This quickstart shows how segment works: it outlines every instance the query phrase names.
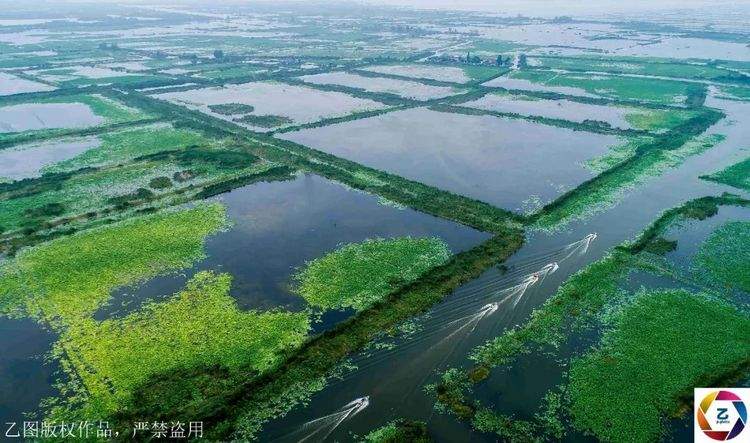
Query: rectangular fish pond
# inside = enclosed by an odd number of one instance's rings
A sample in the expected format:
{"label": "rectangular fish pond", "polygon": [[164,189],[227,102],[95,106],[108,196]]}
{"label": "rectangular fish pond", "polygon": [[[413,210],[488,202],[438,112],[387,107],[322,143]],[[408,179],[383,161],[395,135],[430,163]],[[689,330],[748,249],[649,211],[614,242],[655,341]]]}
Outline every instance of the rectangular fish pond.
{"label": "rectangular fish pond", "polygon": [[543,125],[523,120],[439,112],[423,108],[416,108],[334,125],[283,134],[281,137],[313,148],[458,194],[478,199],[511,210],[518,210],[530,203],[546,203],[595,175],[582,164],[604,154],[621,142],[617,137]]}

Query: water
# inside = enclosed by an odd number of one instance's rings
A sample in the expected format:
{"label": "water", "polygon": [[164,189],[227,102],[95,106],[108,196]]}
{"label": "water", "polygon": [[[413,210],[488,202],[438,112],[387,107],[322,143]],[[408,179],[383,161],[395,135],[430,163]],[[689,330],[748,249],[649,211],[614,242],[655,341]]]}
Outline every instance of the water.
{"label": "water", "polygon": [[591,94],[582,88],[563,86],[549,86],[545,84],[533,82],[529,80],[517,78],[513,78],[506,76],[502,76],[491,80],[483,84],[484,86],[493,87],[501,87],[506,89],[515,90],[553,92],[572,96],[591,97],[598,97],[597,95]]}
{"label": "water", "polygon": [[[254,115],[277,115],[291,118],[295,124],[309,123],[326,118],[343,116],[355,112],[380,109],[386,105],[370,100],[357,98],[338,92],[321,91],[301,86],[295,86],[272,82],[255,82],[250,83],[161,94],[155,97],[182,104],[220,118],[229,119],[229,117],[211,112],[207,105],[230,103],[240,103],[255,106]],[[249,128],[263,130],[267,129],[245,124]]]}
{"label": "water", "polygon": [[369,406],[369,397],[365,396],[356,399],[346,404],[336,412],[307,422],[301,426],[299,430],[293,434],[297,435],[292,439],[291,435],[278,440],[285,440],[296,441],[300,443],[307,441],[320,441],[324,440],[340,425],[345,421],[355,416]]}
{"label": "water", "polygon": [[455,193],[482,200],[505,209],[518,210],[527,199],[535,195],[542,202],[547,202],[593,176],[581,163],[606,153],[608,148],[619,142],[616,137],[548,126],[517,119],[444,113],[421,108],[388,113],[365,119],[284,134],[281,137],[378,169],[383,170]]}
{"label": "water", "polygon": [[445,97],[461,92],[452,87],[426,85],[421,83],[397,79],[387,78],[376,78],[359,75],[346,72],[334,72],[319,74],[299,77],[305,82],[317,84],[331,84],[344,86],[361,89],[372,92],[389,93],[412,99],[421,101]]}
{"label": "water", "polygon": [[57,393],[53,388],[54,374],[57,369],[57,364],[45,362],[48,353],[51,349],[52,344],[56,339],[56,335],[44,329],[34,321],[27,319],[19,320],[0,317],[0,375],[0,415],[4,423],[13,421],[20,422],[24,421],[24,414],[36,410],[41,400]]}
{"label": "water", "polygon": [[[601,258],[610,248],[635,237],[664,211],[694,198],[728,191],[748,196],[745,192],[726,186],[700,180],[700,175],[722,169],[746,156],[744,150],[749,134],[750,104],[709,98],[708,104],[725,110],[730,122],[721,122],[708,132],[721,132],[728,137],[712,149],[689,159],[681,166],[647,182],[630,192],[614,207],[568,226],[558,233],[530,232],[526,244],[506,264],[510,271],[528,269],[530,263],[543,259],[558,262],[558,269],[527,289],[522,299],[513,310],[507,303],[490,317],[495,323],[487,331],[481,326],[463,341],[449,357],[440,356],[424,357],[428,344],[416,346],[394,354],[344,383],[334,384],[313,396],[308,407],[294,409],[287,417],[268,423],[264,435],[271,435],[281,429],[288,429],[317,415],[329,404],[346,401],[354,395],[368,393],[371,398],[371,408],[331,433],[330,440],[349,441],[352,433],[362,435],[396,418],[403,418],[427,421],[431,434],[438,442],[475,441],[495,441],[492,435],[476,433],[466,423],[434,413],[432,407],[434,400],[423,393],[420,386],[435,381],[440,369],[467,364],[466,353],[476,345],[512,326],[523,323],[534,308],[542,304],[571,275],[586,265]],[[528,418],[535,413],[545,392],[561,383],[564,370],[554,356],[534,353],[522,357],[509,368],[494,371],[475,393],[475,397],[502,412],[514,413],[520,418]],[[466,284],[432,309],[437,313],[458,293],[484,288],[503,280],[502,270],[490,269],[476,280]],[[596,343],[597,335],[593,332],[576,337],[569,343],[565,343],[556,355],[564,357]],[[581,239],[595,231],[598,237],[581,247],[586,253],[576,253],[562,260],[569,252],[564,246]],[[673,437],[685,436],[689,417],[675,422]],[[743,216],[730,207],[720,211],[716,224],[726,217]],[[679,243],[688,245],[703,238],[689,236]],[[573,434],[567,440],[588,441],[584,435]]]}
{"label": "water", "polygon": [[462,68],[449,66],[428,66],[427,65],[385,65],[368,67],[364,69],[370,72],[399,75],[408,77],[419,78],[426,78],[440,81],[460,83],[468,83],[471,79]]}
{"label": "water", "polygon": [[90,149],[100,146],[100,140],[94,136],[80,139],[66,139],[14,147],[0,150],[0,177],[7,179],[16,180],[40,176],[42,172],[43,167],[72,158]]}
{"label": "water", "polygon": [[50,91],[55,89],[54,87],[41,83],[28,80],[9,74],[0,72],[0,96],[24,93],[35,92]]}
{"label": "water", "polygon": [[582,53],[589,52],[646,57],[658,57],[680,59],[716,59],[746,61],[750,60],[750,49],[743,43],[730,42],[665,34],[656,35],[625,30],[613,24],[596,23],[559,24],[543,23],[524,24],[526,25],[502,27],[493,26],[481,27],[481,26],[458,28],[478,32],[484,37],[504,41],[509,41],[534,46],[547,46],[535,50],[547,52],[560,52],[559,46],[565,46],[568,53]]}
{"label": "water", "polygon": [[[217,198],[226,205],[233,226],[229,231],[212,236],[206,241],[207,258],[190,269],[175,275],[159,277],[135,288],[125,288],[115,293],[113,304],[98,314],[101,319],[119,309],[122,302],[129,302],[123,313],[128,311],[147,298],[167,296],[179,291],[192,275],[201,270],[212,270],[231,273],[233,277],[231,294],[243,309],[268,309],[276,307],[298,310],[306,306],[305,301],[291,290],[293,274],[308,261],[320,257],[344,244],[363,241],[368,238],[386,238],[406,236],[419,237],[435,236],[443,239],[454,253],[467,249],[487,239],[489,235],[457,224],[408,209],[403,210],[379,204],[377,197],[350,189],[315,175],[301,175],[291,181],[253,184],[225,194]],[[340,313],[330,312],[316,328],[325,328],[350,314],[350,310]]]}
{"label": "water", "polygon": [[20,132],[30,130],[68,128],[82,128],[97,125],[104,122],[104,118],[98,116],[86,105],[82,103],[30,103],[0,107],[0,133]]}
{"label": "water", "polygon": [[587,120],[607,122],[612,127],[630,130],[631,126],[624,117],[637,110],[632,108],[609,106],[575,102],[570,100],[563,100],[525,99],[508,95],[488,94],[481,98],[461,105],[468,107],[500,112],[515,113],[526,116],[536,116],[580,122]]}
{"label": "water", "polygon": [[[489,235],[458,224],[411,210],[382,205],[375,196],[353,190],[315,175],[301,175],[290,181],[248,185],[215,198],[225,204],[233,226],[230,230],[210,237],[206,244],[207,258],[192,268],[177,274],[158,277],[139,286],[114,291],[112,304],[101,309],[95,317],[100,320],[124,315],[135,310],[145,301],[164,298],[182,289],[189,278],[201,269],[232,273],[233,278],[231,294],[242,308],[263,310],[277,307],[298,310],[306,306],[304,300],[291,291],[292,274],[307,261],[321,256],[343,244],[378,237],[385,238],[407,236],[419,237],[436,236],[442,238],[454,252],[465,250],[488,239]],[[36,410],[40,400],[56,393],[52,387],[55,365],[42,365],[42,357],[49,351],[56,337],[31,320],[11,320],[0,317],[0,349],[6,350],[0,354],[0,418],[21,417],[23,413]],[[352,315],[352,310],[327,312],[314,327],[314,332],[319,332]]]}

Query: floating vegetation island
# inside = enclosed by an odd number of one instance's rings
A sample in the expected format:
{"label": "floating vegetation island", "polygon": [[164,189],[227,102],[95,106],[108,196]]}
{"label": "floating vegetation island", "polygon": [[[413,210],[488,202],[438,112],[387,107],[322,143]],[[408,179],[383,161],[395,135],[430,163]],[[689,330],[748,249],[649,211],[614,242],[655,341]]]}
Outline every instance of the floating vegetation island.
{"label": "floating vegetation island", "polygon": [[368,240],[359,244],[349,244],[323,257],[310,262],[296,277],[299,282],[298,293],[307,300],[310,305],[325,309],[352,308],[359,311],[383,300],[387,295],[401,287],[416,280],[428,270],[447,261],[450,255],[447,245],[438,238],[419,239],[402,238],[389,240],[379,239]]}

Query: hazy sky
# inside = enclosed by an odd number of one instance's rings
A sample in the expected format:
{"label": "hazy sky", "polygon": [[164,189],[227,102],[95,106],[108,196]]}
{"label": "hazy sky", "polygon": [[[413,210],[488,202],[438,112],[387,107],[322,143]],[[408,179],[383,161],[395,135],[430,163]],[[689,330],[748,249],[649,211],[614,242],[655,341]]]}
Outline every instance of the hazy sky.
{"label": "hazy sky", "polygon": [[368,3],[382,4],[430,9],[447,9],[476,10],[509,14],[558,15],[566,14],[585,15],[597,15],[603,13],[616,13],[673,9],[703,7],[719,7],[723,5],[736,7],[741,5],[750,6],[750,0],[731,1],[713,0],[591,0],[586,1],[572,0],[367,0]]}
{"label": "hazy sky", "polygon": [[[292,2],[309,4],[344,3],[384,5],[422,9],[461,10],[470,10],[507,15],[515,15],[520,14],[528,16],[551,17],[562,15],[570,15],[578,17],[594,17],[610,14],[624,14],[637,17],[647,18],[649,12],[656,12],[680,9],[697,9],[708,16],[725,15],[733,16],[740,22],[750,16],[750,0],[569,0],[312,0],[308,2],[304,0],[93,0],[101,3],[110,3],[126,5],[138,4],[161,5],[173,8],[189,10],[194,4],[222,6],[251,3],[279,3]],[[11,12],[17,8],[26,10],[35,5],[42,7],[48,2],[55,3],[91,3],[92,0],[31,0],[31,3],[17,0],[0,0],[0,15],[4,12]]]}

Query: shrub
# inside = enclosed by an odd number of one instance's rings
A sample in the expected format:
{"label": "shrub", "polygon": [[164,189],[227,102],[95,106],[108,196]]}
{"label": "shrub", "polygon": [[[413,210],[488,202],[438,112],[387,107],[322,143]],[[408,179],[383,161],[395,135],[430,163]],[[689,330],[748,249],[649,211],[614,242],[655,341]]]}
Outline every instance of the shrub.
{"label": "shrub", "polygon": [[149,182],[149,186],[153,189],[164,189],[168,188],[172,186],[172,181],[167,177],[156,177]]}

